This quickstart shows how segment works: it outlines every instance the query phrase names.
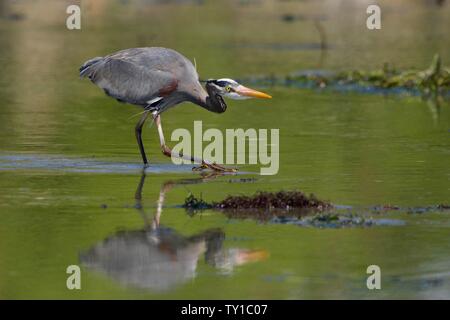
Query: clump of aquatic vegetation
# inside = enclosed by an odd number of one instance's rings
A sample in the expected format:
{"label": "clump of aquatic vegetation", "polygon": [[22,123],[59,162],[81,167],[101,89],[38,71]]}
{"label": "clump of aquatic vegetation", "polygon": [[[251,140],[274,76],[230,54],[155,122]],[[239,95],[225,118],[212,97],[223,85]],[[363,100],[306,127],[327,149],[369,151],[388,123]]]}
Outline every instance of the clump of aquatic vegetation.
{"label": "clump of aquatic vegetation", "polygon": [[380,226],[385,225],[391,226],[404,224],[402,220],[386,219],[374,219],[363,214],[341,211],[336,208],[329,202],[317,199],[314,195],[306,195],[299,191],[281,191],[279,192],[259,192],[250,196],[241,195],[235,196],[227,196],[224,200],[217,202],[208,202],[191,194],[186,198],[183,207],[187,210],[190,215],[194,215],[200,211],[210,209],[219,211],[227,217],[231,219],[252,219],[263,223],[286,224],[304,227],[325,228],[362,227]]}
{"label": "clump of aquatic vegetation", "polygon": [[312,194],[309,196],[300,191],[281,191],[277,192],[259,192],[251,196],[240,195],[238,196],[229,196],[215,205],[221,209],[287,209],[285,210],[294,209],[314,209],[321,211],[332,206],[330,203],[318,199]]}
{"label": "clump of aquatic vegetation", "polygon": [[387,225],[388,226],[403,225],[403,221],[391,219],[375,219],[354,213],[345,213],[326,212],[322,213],[318,213],[313,215],[309,215],[295,219],[284,218],[277,217],[271,220],[272,223],[292,224],[304,227],[325,228],[333,228],[356,227],[367,227]]}
{"label": "clump of aquatic vegetation", "polygon": [[437,205],[424,206],[408,207],[401,207],[394,205],[379,205],[371,207],[370,211],[374,213],[380,213],[396,211],[403,212],[409,214],[419,214],[433,212],[450,212],[450,205],[442,203]]}
{"label": "clump of aquatic vegetation", "polygon": [[188,210],[194,211],[201,210],[209,209],[214,207],[214,205],[206,202],[202,198],[198,198],[191,193],[186,198],[182,207]]}
{"label": "clump of aquatic vegetation", "polygon": [[349,213],[340,215],[335,213],[325,213],[321,214],[318,214],[310,217],[306,217],[301,223],[303,225],[317,227],[338,227],[361,226],[371,226],[374,224],[374,220],[365,218],[361,216],[354,214]]}
{"label": "clump of aquatic vegetation", "polygon": [[313,194],[309,195],[309,196],[300,191],[288,191],[270,192],[260,191],[251,196],[241,195],[230,195],[220,202],[207,203],[202,198],[198,198],[191,194],[186,198],[183,207],[190,210],[199,210],[212,208],[217,209],[237,210],[244,209],[262,209],[266,210],[281,209],[285,210],[298,209],[313,209],[318,211],[322,211],[333,206],[328,202],[317,199]]}
{"label": "clump of aquatic vegetation", "polygon": [[385,63],[381,69],[373,70],[356,70],[336,72],[312,71],[306,71],[288,75],[284,77],[278,78],[274,76],[270,76],[254,79],[254,81],[263,82],[267,85],[298,85],[302,86],[323,88],[328,87],[349,87],[356,86],[360,88],[397,89],[401,89],[412,92],[417,92],[425,96],[437,96],[439,95],[448,96],[450,92],[450,68],[443,66],[440,56],[437,53],[433,58],[430,66],[424,70],[400,70],[389,64]]}
{"label": "clump of aquatic vegetation", "polygon": [[[252,219],[263,223],[286,224],[304,227],[325,228],[360,227],[385,226],[400,226],[406,224],[402,220],[379,217],[381,213],[399,211],[405,213],[450,212],[450,204],[441,204],[433,206],[408,208],[404,208],[393,205],[381,205],[368,208],[354,208],[342,206],[336,206],[327,201],[317,199],[315,195],[307,195],[300,191],[287,191],[271,192],[261,191],[251,195],[230,195],[221,201],[215,202],[209,202],[197,197],[191,193],[187,196],[183,205],[190,215],[194,215],[203,210],[210,209],[219,211],[230,219]],[[378,217],[376,219],[372,218],[373,213]]]}

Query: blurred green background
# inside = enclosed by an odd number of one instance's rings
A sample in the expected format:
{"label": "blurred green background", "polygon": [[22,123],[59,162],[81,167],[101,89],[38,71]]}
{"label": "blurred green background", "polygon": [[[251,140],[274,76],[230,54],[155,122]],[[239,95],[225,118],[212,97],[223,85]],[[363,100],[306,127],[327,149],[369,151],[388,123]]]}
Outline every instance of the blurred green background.
{"label": "blurred green background", "polygon": [[[340,205],[353,206],[368,214],[370,206],[390,204],[404,208],[448,203],[449,198],[450,113],[448,100],[427,101],[415,96],[381,95],[276,87],[262,88],[274,97],[267,101],[228,101],[228,112],[218,115],[186,103],[162,115],[167,141],[175,128],[193,129],[193,120],[202,120],[205,128],[280,128],[280,172],[274,176],[258,176],[259,166],[239,166],[244,175],[203,179],[188,166],[178,168],[160,153],[155,127],[145,126],[143,138],[151,164],[144,186],[141,204],[151,221],[161,192],[166,195],[161,220],[164,232],[156,235],[148,230],[149,243],[142,234],[145,224],[136,206],[135,192],[141,179],[139,154],[134,137],[134,126],[140,109],[111,100],[89,81],[78,79],[78,67],[87,59],[130,47],[161,46],[175,49],[195,61],[201,78],[245,78],[261,75],[282,75],[301,70],[323,70],[377,69],[386,61],[400,68],[426,69],[435,53],[440,53],[444,64],[450,64],[450,5],[445,1],[377,1],[382,11],[382,30],[371,31],[366,28],[366,9],[371,1],[243,1],[102,1],[0,1],[0,299],[38,298],[192,298],[243,299],[356,298],[450,298],[449,212],[432,211],[419,215],[393,211],[382,216],[406,221],[404,226],[339,229],[317,229],[228,218],[220,213],[208,210],[191,217],[180,206],[190,191],[211,202],[236,193],[250,194],[258,190],[298,189]],[[369,291],[366,287],[366,268],[373,263],[382,268],[382,291]],[[81,30],[66,30],[66,6],[80,3],[82,12]],[[66,267],[73,264],[82,266],[82,290],[66,289]],[[317,20],[324,31],[329,50],[321,51]],[[90,263],[98,262],[97,269],[83,265],[83,255],[94,247]],[[160,261],[133,261],[144,253]],[[211,240],[211,229],[223,230]],[[139,269],[130,270],[127,261]]]}

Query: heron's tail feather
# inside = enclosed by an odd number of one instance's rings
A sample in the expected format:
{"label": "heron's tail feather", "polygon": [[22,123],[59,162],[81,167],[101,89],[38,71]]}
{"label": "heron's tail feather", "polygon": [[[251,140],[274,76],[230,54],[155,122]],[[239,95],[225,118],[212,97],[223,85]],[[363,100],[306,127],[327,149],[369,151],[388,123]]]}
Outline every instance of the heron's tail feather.
{"label": "heron's tail feather", "polygon": [[80,77],[83,77],[90,76],[92,70],[91,69],[92,65],[93,66],[100,61],[101,61],[105,58],[101,57],[96,57],[86,61],[80,68],[79,70],[80,74]]}

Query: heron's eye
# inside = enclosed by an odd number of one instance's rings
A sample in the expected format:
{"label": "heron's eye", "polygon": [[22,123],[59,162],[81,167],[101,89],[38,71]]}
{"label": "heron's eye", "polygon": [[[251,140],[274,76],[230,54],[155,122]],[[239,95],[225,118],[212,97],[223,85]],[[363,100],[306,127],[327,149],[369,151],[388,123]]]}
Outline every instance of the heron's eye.
{"label": "heron's eye", "polygon": [[227,92],[231,92],[231,90],[232,90],[230,86],[229,85],[225,87],[225,88]]}

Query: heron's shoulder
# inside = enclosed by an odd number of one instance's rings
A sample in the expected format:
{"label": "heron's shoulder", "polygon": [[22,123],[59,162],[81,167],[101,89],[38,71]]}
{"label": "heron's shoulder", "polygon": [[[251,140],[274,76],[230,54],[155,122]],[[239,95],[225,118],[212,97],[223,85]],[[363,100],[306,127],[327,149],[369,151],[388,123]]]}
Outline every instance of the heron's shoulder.
{"label": "heron's shoulder", "polygon": [[173,60],[190,62],[186,57],[177,51],[169,48],[159,47],[139,47],[137,48],[131,48],[118,51],[107,56],[107,58],[138,62],[143,60],[146,61],[150,60],[157,61],[171,61]]}
{"label": "heron's shoulder", "polygon": [[194,76],[198,78],[195,67],[192,62],[183,55],[177,51],[172,49],[160,47],[144,47],[140,48],[134,48],[126,49],[110,55],[106,58],[109,60],[118,60],[133,64],[134,66],[146,71],[153,70],[164,71],[172,74],[180,80]]}

